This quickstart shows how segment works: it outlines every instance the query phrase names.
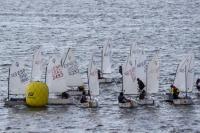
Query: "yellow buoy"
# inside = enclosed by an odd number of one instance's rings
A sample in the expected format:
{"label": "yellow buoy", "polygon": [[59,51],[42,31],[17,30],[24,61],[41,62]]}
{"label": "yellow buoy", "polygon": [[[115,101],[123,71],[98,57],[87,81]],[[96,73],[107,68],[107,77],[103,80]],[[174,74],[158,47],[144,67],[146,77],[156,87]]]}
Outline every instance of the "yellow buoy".
{"label": "yellow buoy", "polygon": [[35,82],[33,82],[29,83],[29,84],[26,88],[26,101],[27,105],[34,107],[40,107],[45,106],[48,102],[48,93],[49,95],[48,89],[48,85],[47,87],[46,83],[41,82],[37,81]]}

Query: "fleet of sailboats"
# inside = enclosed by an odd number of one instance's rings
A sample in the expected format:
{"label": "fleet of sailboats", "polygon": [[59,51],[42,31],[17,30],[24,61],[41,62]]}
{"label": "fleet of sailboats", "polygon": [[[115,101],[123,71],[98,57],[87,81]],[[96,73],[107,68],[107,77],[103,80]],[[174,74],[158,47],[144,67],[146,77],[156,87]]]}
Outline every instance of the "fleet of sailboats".
{"label": "fleet of sailboats", "polygon": [[[84,103],[80,103],[81,107],[98,107],[99,103],[98,102],[97,97],[100,91],[99,84],[100,82],[109,83],[108,80],[109,79],[113,80],[112,77],[107,77],[103,75],[112,75],[111,50],[110,43],[104,45],[102,52],[101,71],[101,77],[104,81],[99,80],[98,74],[98,70],[94,62],[93,56],[89,64],[87,71],[88,87],[84,84],[80,74],[78,64],[71,48],[65,50],[65,53],[61,56],[54,56],[49,60],[47,65],[45,65],[44,60],[42,49],[41,47],[34,52],[32,64],[31,75],[29,79],[27,70],[24,63],[20,61],[13,62],[9,69],[8,88],[8,99],[4,102],[14,104],[21,103],[25,103],[24,98],[25,86],[31,81],[42,81],[42,75],[45,75],[45,82],[47,83],[49,90],[49,99],[48,104],[70,104],[74,102],[74,96],[81,97],[83,90],[79,90],[78,87],[82,86],[87,93],[88,97],[89,97],[88,101]],[[154,100],[151,95],[158,92],[159,88],[159,84],[160,66],[158,53],[156,53],[150,61],[147,61],[147,58],[143,50],[136,45],[132,45],[126,63],[122,67],[122,92],[127,96],[131,97],[130,102],[128,103],[119,103],[119,107],[135,107],[139,105],[154,105]],[[194,79],[194,55],[191,53],[184,57],[178,66],[175,79],[173,85],[177,87],[181,92],[183,96],[178,99],[173,99],[172,96],[168,98],[175,104],[193,104],[192,99],[188,95],[188,93],[192,92]],[[140,94],[137,81],[138,77],[145,84],[145,88],[146,95],[144,99],[138,99],[139,94]],[[70,98],[66,98],[60,97],[64,92],[68,93]],[[79,98],[75,100],[80,100]],[[15,99],[13,95],[16,97]]]}

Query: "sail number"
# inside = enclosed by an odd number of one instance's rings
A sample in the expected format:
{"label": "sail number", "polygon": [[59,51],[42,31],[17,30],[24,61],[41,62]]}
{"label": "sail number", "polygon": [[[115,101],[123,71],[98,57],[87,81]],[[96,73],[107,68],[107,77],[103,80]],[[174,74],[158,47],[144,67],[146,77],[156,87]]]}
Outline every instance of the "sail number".
{"label": "sail number", "polygon": [[77,62],[69,62],[71,63],[64,64],[64,68],[67,68],[69,76],[70,75],[74,75],[79,73],[78,65]]}
{"label": "sail number", "polygon": [[23,83],[29,80],[28,77],[27,73],[26,73],[25,69],[22,69],[18,71],[11,74],[11,77],[15,77],[19,76],[21,82]]}
{"label": "sail number", "polygon": [[52,73],[53,79],[54,80],[58,78],[59,78],[63,77],[63,73],[61,67],[61,65],[57,65],[59,66],[54,66],[53,69]]}

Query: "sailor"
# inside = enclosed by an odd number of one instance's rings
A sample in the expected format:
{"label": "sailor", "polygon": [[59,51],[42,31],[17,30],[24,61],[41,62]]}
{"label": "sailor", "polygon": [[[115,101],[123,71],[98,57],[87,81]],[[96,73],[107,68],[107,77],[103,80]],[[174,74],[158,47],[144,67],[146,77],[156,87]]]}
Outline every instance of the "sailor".
{"label": "sailor", "polygon": [[146,91],[144,89],[145,86],[143,82],[142,83],[142,79],[141,81],[138,77],[137,79],[139,91],[139,99],[144,99],[146,94]]}
{"label": "sailor", "polygon": [[131,101],[124,96],[123,92],[120,92],[120,95],[118,97],[118,102],[120,103],[124,103],[129,102]]}
{"label": "sailor", "polygon": [[68,99],[69,98],[69,94],[67,92],[63,92],[61,95],[62,98],[64,99]]}
{"label": "sailor", "polygon": [[84,91],[85,90],[84,86],[78,86],[78,91]]}
{"label": "sailor", "polygon": [[119,66],[119,72],[122,76],[122,66]]}
{"label": "sailor", "polygon": [[199,92],[200,90],[200,79],[198,78],[196,82],[196,87]]}
{"label": "sailor", "polygon": [[171,85],[171,92],[173,96],[173,99],[178,99],[179,97],[179,89],[173,85]]}
{"label": "sailor", "polygon": [[87,102],[87,97],[85,91],[83,91],[82,96],[80,102],[83,103]]}
{"label": "sailor", "polygon": [[101,74],[101,70],[98,69],[98,79],[102,79]]}

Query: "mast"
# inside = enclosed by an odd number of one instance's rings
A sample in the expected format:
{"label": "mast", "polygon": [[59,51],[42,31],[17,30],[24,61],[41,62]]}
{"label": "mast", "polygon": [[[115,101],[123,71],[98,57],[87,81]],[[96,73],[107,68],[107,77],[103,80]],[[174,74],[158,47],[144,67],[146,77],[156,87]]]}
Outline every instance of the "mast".
{"label": "mast", "polygon": [[176,70],[175,76],[173,82],[173,86],[177,75],[177,73],[180,63],[179,63]]}
{"label": "mast", "polygon": [[35,56],[33,52],[33,57],[31,70],[31,77],[30,81],[32,81],[32,80],[33,76],[32,78],[33,73],[33,69],[34,59]]}
{"label": "mast", "polygon": [[103,75],[103,49],[105,48],[102,48],[101,53],[102,54],[101,59],[101,70],[100,77],[102,72]]}
{"label": "mast", "polygon": [[123,74],[123,65],[122,67],[122,93],[124,90],[124,84],[123,81],[124,83]]}
{"label": "mast", "polygon": [[[91,97],[90,88],[91,90],[89,83],[89,71],[90,71],[87,67],[87,73],[88,85],[89,93],[90,99],[91,101]],[[93,61],[93,57],[92,55],[92,60],[89,68],[91,69]]]}
{"label": "mast", "polygon": [[9,98],[10,92],[10,68],[9,66],[9,70],[8,81],[8,87],[7,98],[9,101],[10,96]]}
{"label": "mast", "polygon": [[147,91],[148,87],[147,88],[148,84],[147,83],[148,83],[147,79],[148,81],[147,75],[148,77],[148,66],[147,64],[146,72],[146,93],[147,95]]}
{"label": "mast", "polygon": [[186,72],[187,65],[185,65],[185,83],[186,95],[186,99],[187,97],[187,70]]}
{"label": "mast", "polygon": [[69,48],[64,58],[63,63],[61,59],[61,66],[63,67],[65,62],[67,58],[67,56],[71,48]]}
{"label": "mast", "polygon": [[45,69],[45,82],[46,84],[47,76],[47,70],[48,66],[47,68],[48,64]]}

